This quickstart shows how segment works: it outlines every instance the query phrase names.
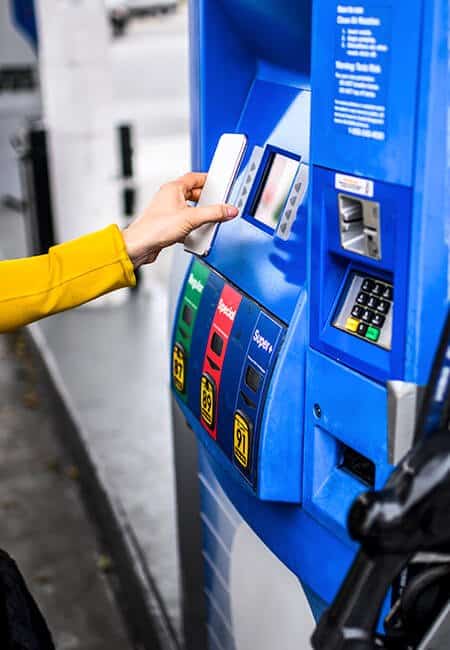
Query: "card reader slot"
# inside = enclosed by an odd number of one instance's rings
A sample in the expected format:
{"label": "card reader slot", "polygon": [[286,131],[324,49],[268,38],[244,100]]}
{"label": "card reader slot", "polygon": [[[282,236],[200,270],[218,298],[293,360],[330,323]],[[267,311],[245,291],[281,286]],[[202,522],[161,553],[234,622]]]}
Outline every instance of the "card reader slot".
{"label": "card reader slot", "polygon": [[381,227],[380,204],[374,201],[370,201],[366,199],[360,199],[350,195],[339,194],[338,199],[338,207],[341,245],[344,249],[363,256],[378,260],[381,259]]}

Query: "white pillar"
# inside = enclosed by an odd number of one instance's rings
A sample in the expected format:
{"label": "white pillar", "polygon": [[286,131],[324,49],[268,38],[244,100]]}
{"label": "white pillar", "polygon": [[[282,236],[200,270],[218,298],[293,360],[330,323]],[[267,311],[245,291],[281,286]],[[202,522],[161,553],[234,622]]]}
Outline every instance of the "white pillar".
{"label": "white pillar", "polygon": [[44,123],[49,133],[49,151],[56,236],[59,241],[64,241],[119,221],[119,188],[116,180],[118,171],[116,138],[113,107],[112,74],[109,51],[109,32],[103,0],[37,0],[37,15],[40,44],[39,57],[44,115]]}

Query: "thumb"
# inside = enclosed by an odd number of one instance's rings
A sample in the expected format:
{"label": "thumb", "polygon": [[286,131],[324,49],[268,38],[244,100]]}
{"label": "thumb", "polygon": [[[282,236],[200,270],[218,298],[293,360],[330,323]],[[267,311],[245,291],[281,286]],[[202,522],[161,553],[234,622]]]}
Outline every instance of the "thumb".
{"label": "thumb", "polygon": [[196,228],[206,223],[210,223],[227,221],[237,216],[239,210],[233,206],[224,204],[218,204],[216,205],[205,206],[193,208],[189,208],[189,220],[192,224],[194,228]]}

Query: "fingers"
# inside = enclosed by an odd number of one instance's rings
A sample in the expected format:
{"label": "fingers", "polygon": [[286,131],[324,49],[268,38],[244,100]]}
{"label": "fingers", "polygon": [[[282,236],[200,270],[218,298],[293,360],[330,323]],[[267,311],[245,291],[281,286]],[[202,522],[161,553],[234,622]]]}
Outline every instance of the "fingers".
{"label": "fingers", "polygon": [[180,184],[183,190],[185,197],[190,200],[194,200],[189,196],[193,190],[202,189],[205,183],[208,174],[197,172],[190,172],[179,178],[176,182]]}
{"label": "fingers", "polygon": [[191,189],[190,196],[186,199],[197,203],[200,197],[202,190],[203,189],[193,189],[192,191]]}
{"label": "fingers", "polygon": [[206,223],[220,222],[227,221],[237,216],[238,212],[238,209],[231,205],[219,204],[218,205],[214,205],[195,208],[188,208],[189,221],[194,229]]}

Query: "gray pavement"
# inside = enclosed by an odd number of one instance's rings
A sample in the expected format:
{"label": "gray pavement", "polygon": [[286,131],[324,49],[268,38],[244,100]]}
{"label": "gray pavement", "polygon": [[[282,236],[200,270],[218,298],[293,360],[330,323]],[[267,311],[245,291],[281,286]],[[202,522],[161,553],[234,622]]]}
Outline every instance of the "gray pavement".
{"label": "gray pavement", "polygon": [[109,568],[109,559],[104,549],[100,548],[94,531],[84,510],[76,481],[77,469],[73,467],[58,443],[57,432],[60,425],[56,418],[43,380],[26,345],[24,335],[17,334],[0,337],[0,475],[1,479],[0,506],[0,546],[13,556],[24,574],[30,589],[47,619],[58,650],[126,650],[131,648],[107,578],[102,570]]}

